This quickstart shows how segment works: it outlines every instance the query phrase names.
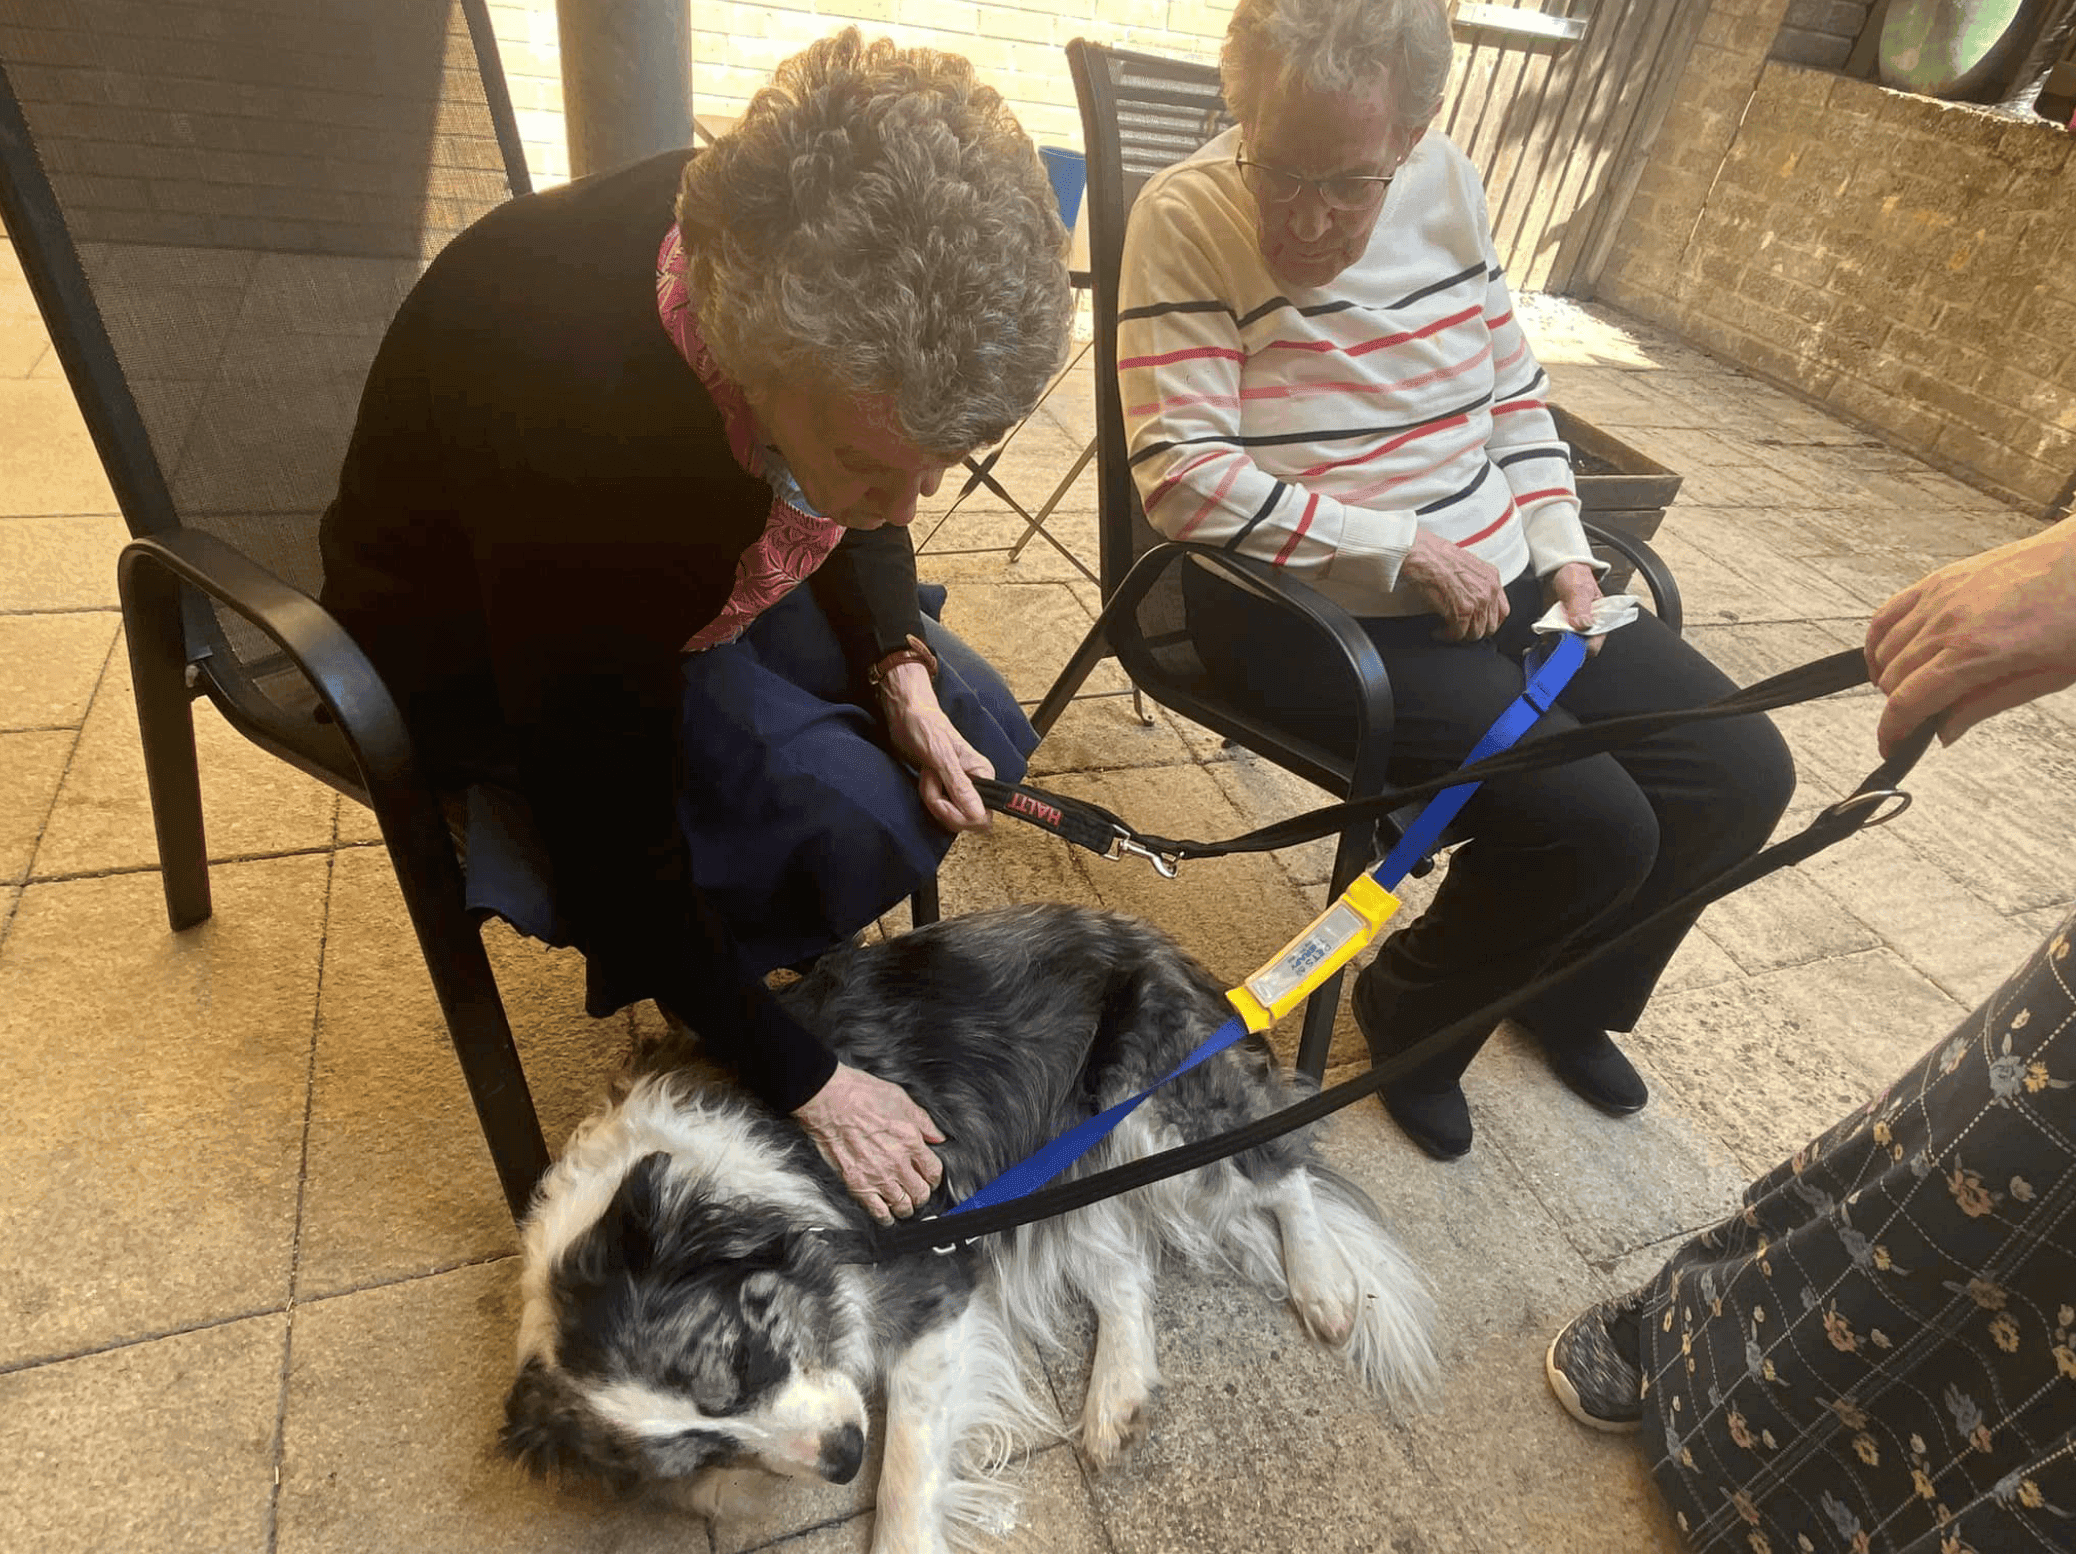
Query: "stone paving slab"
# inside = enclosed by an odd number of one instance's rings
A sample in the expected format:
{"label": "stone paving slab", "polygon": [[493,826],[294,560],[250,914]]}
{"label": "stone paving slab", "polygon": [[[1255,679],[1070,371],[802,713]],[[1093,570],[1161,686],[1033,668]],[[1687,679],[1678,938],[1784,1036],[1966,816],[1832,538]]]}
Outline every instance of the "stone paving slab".
{"label": "stone paving slab", "polygon": [[1952,1027],[1964,1008],[1886,948],[1798,966],[1717,986],[1655,997],[1629,1042],[1679,1096],[1682,1109],[1728,1146],[1753,1177],[1861,1104]]}
{"label": "stone paving slab", "polygon": [[267,1315],[0,1375],[0,1445],[10,1468],[0,1479],[0,1528],[10,1549],[47,1554],[204,1554],[267,1548],[286,1317]]}
{"label": "stone paving slab", "polygon": [[[0,378],[0,425],[8,428],[9,457],[0,468],[0,516],[110,514],[120,511],[68,384],[61,379],[41,377]],[[110,572],[106,583],[112,592],[115,580]]]}
{"label": "stone paving slab", "polygon": [[62,728],[0,733],[0,881],[19,882],[27,878],[54,799],[78,737],[76,731]]}
{"label": "stone paving slab", "polygon": [[[96,514],[13,517],[0,505],[0,613],[115,609],[119,606],[115,561],[130,535],[121,518]],[[8,446],[11,450],[15,429],[8,426]],[[0,406],[0,427],[7,427],[4,408]],[[0,485],[0,504],[6,501],[6,489]]]}
{"label": "stone paving slab", "polygon": [[0,615],[0,730],[78,728],[108,661],[119,620],[113,612],[94,611],[26,615]]}
{"label": "stone paving slab", "polygon": [[[44,877],[156,866],[158,853],[127,652],[119,632],[96,697],[84,720],[37,851],[36,873]],[[339,798],[334,791],[243,738],[206,699],[192,703],[208,856],[219,859],[326,849],[332,845]]]}
{"label": "stone paving slab", "polygon": [[[386,856],[375,849],[341,850],[334,859],[314,1060],[297,1285],[300,1299],[406,1277],[510,1252],[515,1244],[512,1225]],[[485,936],[543,1127],[553,1149],[602,1101],[608,1080],[625,1057],[630,1030],[625,1021],[592,1021],[583,1014],[583,962],[574,952],[547,950],[495,924]]]}
{"label": "stone paving slab", "polygon": [[0,959],[0,1094],[7,1095],[8,1149],[0,1154],[0,1365],[21,1364],[253,1313],[285,1302],[297,1223],[300,1164],[328,860],[310,857],[218,867],[215,917],[179,937],[167,934],[156,873],[33,886],[23,893]]}

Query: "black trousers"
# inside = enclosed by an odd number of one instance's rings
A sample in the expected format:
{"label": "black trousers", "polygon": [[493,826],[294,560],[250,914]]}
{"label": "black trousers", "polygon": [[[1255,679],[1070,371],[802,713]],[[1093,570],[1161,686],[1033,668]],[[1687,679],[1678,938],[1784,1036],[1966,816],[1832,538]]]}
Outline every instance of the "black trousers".
{"label": "black trousers", "polygon": [[[1391,935],[1355,989],[1380,1056],[1410,1044],[1616,934],[1764,845],[1794,789],[1793,759],[1768,718],[1755,716],[1687,726],[1612,753],[1483,785],[1457,822],[1471,838],[1453,852],[1436,898],[1418,920]],[[1507,587],[1509,614],[1496,637],[1470,644],[1435,641],[1436,615],[1363,619],[1388,669],[1397,712],[1388,776],[1397,785],[1424,781],[1454,768],[1524,684],[1520,662],[1546,605],[1538,581],[1526,573]],[[1184,590],[1192,633],[1210,671],[1260,713],[1309,738],[1353,755],[1352,678],[1323,639],[1196,567],[1184,565]],[[1735,689],[1731,681],[1654,617],[1646,614],[1607,637],[1527,738],[1612,717],[1699,705]],[[1539,998],[1513,1016],[1549,1043],[1589,1030],[1628,1031],[1693,920],[1687,915]],[[1489,1033],[1484,1031],[1421,1071],[1419,1083],[1446,1083],[1459,1077]]]}

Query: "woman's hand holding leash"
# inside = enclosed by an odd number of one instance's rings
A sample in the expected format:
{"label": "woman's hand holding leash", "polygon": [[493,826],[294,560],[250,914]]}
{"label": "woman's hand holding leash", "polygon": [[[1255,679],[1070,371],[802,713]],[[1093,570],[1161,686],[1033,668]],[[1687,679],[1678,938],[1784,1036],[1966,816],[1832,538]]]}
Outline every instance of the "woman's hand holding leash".
{"label": "woman's hand holding leash", "polygon": [[1911,731],[1944,712],[1939,738],[1947,744],[1984,719],[2076,682],[2076,517],[2039,534],[1951,564],[1893,596],[1872,619],[1865,644],[1870,677],[1889,697],[1876,736],[1885,757]]}
{"label": "woman's hand holding leash", "polygon": [[897,664],[880,682],[881,698],[891,742],[897,754],[919,771],[918,789],[925,809],[939,824],[954,833],[988,828],[991,817],[970,779],[995,776],[991,762],[964,739],[940,705],[928,672],[918,663]]}
{"label": "woman's hand holding leash", "polygon": [[942,1164],[928,1145],[944,1142],[944,1135],[902,1088],[840,1063],[827,1084],[793,1113],[825,1159],[839,1172],[853,1197],[882,1225],[912,1214],[928,1197],[942,1177]]}

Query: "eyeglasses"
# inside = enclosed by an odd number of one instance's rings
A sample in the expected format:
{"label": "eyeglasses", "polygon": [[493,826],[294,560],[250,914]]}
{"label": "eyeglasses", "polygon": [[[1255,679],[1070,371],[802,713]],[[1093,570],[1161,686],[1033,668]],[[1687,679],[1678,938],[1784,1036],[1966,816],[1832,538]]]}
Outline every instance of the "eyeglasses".
{"label": "eyeglasses", "polygon": [[1317,190],[1322,200],[1330,209],[1341,212],[1362,211],[1382,198],[1396,174],[1378,175],[1343,174],[1321,179],[1309,178],[1237,155],[1234,160],[1258,197],[1272,204],[1291,203],[1307,185]]}

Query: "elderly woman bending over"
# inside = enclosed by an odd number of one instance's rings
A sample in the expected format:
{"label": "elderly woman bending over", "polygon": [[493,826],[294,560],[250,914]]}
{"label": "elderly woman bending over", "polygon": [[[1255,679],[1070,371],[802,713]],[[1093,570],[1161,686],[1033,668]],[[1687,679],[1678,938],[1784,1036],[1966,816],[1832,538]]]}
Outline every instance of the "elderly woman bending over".
{"label": "elderly woman bending over", "polygon": [[[470,901],[548,940],[585,949],[594,1017],[649,995],[691,1024],[751,1088],[804,1123],[869,1210],[905,1214],[938,1177],[931,1121],[898,1089],[844,1066],[777,1008],[761,978],[844,940],[933,874],[954,833],[987,824],[971,776],[1017,776],[1036,738],[1001,680],[933,619],[942,591],[919,589],[906,525],[946,468],[1027,414],[1064,351],[1071,309],[1057,209],[1035,151],[999,98],[957,57],[862,40],[850,30],[783,63],[736,130],[705,151],[669,153],[494,210],[442,252],[404,303],[376,358],[324,535],[325,601],[374,658],[441,784],[470,787]],[[545,857],[516,868],[512,794],[531,812]]]}
{"label": "elderly woman bending over", "polygon": [[[1119,371],[1135,472],[1149,519],[1170,537],[1220,545],[1280,567],[1344,605],[1374,638],[1390,675],[1397,717],[1390,778],[1408,784],[1452,768],[1522,687],[1521,656],[1550,600],[1583,625],[1600,593],[1568,462],[1545,402],[1547,383],[1517,320],[1493,245],[1480,178],[1462,153],[1430,126],[1448,79],[1452,43],[1441,0],[1239,0],[1222,56],[1226,95],[1240,126],[1147,183],[1131,214],[1120,293]],[[1386,943],[1355,984],[1355,1012],[1376,1057],[1395,1052],[1626,927],[1759,846],[1793,786],[1790,759],[1771,725],[1756,718],[1698,726],[1542,775],[1486,784],[1462,813],[1468,833],[1428,911]],[[1291,730],[1352,754],[1352,682],[1329,646],[1200,568],[1183,569],[1193,634],[1212,673]],[[1611,1113],[1639,1110],[1646,1088],[1607,1033],[1630,1029],[1689,924],[1677,923],[1517,1014],[1567,1084]],[[1731,689],[1725,678],[1650,615],[1602,640],[1543,727],[1702,703]],[[1461,1079],[1482,1035],[1383,1092],[1387,1109],[1429,1154],[1453,1159],[1472,1144]]]}

